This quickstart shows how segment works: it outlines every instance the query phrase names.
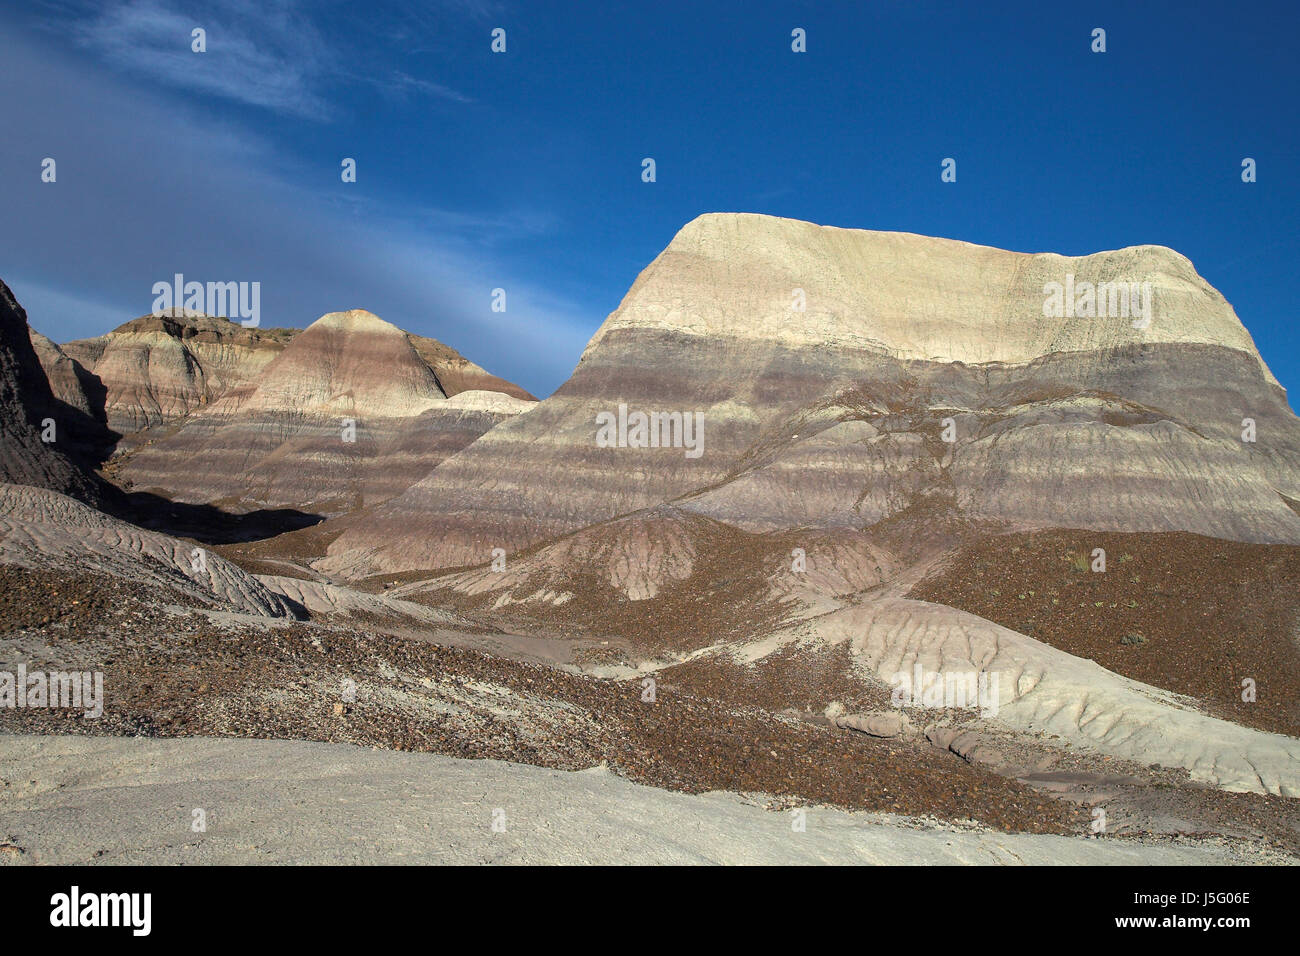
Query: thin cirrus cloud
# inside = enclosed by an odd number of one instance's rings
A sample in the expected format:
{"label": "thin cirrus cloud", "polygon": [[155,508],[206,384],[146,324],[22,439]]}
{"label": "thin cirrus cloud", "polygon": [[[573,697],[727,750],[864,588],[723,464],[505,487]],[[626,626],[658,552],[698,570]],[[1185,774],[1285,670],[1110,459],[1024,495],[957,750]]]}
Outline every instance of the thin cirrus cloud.
{"label": "thin cirrus cloud", "polygon": [[383,84],[385,88],[400,93],[414,92],[462,103],[473,103],[474,99],[442,84],[409,75],[400,71],[393,71],[387,83]]}
{"label": "thin cirrus cloud", "polygon": [[[370,57],[358,56],[355,45],[365,39],[352,32],[346,45],[328,38],[312,21],[309,10],[294,3],[263,3],[246,0],[217,0],[197,16],[161,0],[128,0],[83,8],[68,23],[73,41],[115,70],[165,86],[219,97],[238,103],[316,120],[328,119],[332,110],[330,91],[342,83],[366,83],[392,99],[417,95],[459,103],[471,103],[474,99],[444,83],[395,69],[363,73],[342,65],[368,62]],[[194,30],[204,30],[205,56],[194,57],[190,45]]]}
{"label": "thin cirrus cloud", "polygon": [[[214,4],[199,17],[175,9],[160,0],[129,0],[98,8],[98,13],[74,20],[72,34],[77,43],[114,68],[161,84],[197,91],[272,110],[308,116],[324,116],[327,102],[317,91],[328,61],[325,43],[308,21],[295,15],[293,5],[265,4],[231,0]],[[188,43],[194,29],[204,29],[208,55],[195,58]]]}

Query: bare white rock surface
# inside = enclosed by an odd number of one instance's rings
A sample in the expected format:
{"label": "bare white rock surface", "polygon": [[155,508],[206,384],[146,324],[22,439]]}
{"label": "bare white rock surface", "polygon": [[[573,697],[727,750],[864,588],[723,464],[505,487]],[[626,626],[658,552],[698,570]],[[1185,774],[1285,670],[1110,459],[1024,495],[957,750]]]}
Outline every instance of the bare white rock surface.
{"label": "bare white rock surface", "polygon": [[[805,832],[795,832],[790,811],[768,811],[754,798],[722,793],[687,795],[639,786],[602,769],[568,772],[501,762],[363,749],[344,744],[205,738],[165,739],[0,736],[0,773],[5,803],[2,838],[23,852],[0,855],[4,862],[55,864],[616,864],[763,864],[1204,865],[1295,862],[1249,843],[1148,841],[1009,834],[900,817],[808,807]],[[193,808],[204,809],[206,832],[192,831]]]}
{"label": "bare white rock surface", "polygon": [[[586,348],[589,353],[611,329],[656,327],[686,334],[776,340],[792,346],[867,348],[903,358],[946,362],[1022,364],[1053,352],[1092,351],[1129,343],[1188,343],[1220,345],[1252,354],[1269,381],[1276,383],[1230,304],[1200,276],[1187,258],[1166,246],[1144,245],[1072,258],[1053,253],[1028,254],[916,234],[840,228],[784,218],[742,213],[709,213],[689,222],[638,279]],[[1068,274],[1076,286],[1084,282],[1151,283],[1153,314],[1146,328],[1135,328],[1131,315],[1084,321],[1072,316],[1044,317],[1045,284],[1065,283]],[[804,292],[804,311],[792,309],[796,288]]]}
{"label": "bare white rock surface", "polygon": [[834,645],[848,643],[858,672],[895,686],[898,673],[913,675],[918,664],[925,675],[997,674],[997,720],[1018,731],[1054,735],[1074,745],[1140,762],[1188,769],[1193,779],[1227,790],[1300,796],[1300,740],[1243,726],[1202,713],[1190,699],[1117,675],[1096,664],[969,613],[932,603],[898,598],[882,598],[795,625],[755,644],[748,657],[761,657],[787,642],[820,641]]}

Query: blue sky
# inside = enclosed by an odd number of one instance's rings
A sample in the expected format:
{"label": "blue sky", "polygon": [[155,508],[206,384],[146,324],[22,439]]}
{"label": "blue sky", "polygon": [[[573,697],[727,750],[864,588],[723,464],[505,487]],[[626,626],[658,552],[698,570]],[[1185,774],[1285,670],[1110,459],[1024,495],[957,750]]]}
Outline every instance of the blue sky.
{"label": "blue sky", "polygon": [[[100,333],[151,308],[153,283],[181,272],[194,279],[261,281],[263,324],[304,326],[326,311],[364,307],[405,328],[443,340],[480,363],[544,396],[567,378],[588,338],[680,226],[704,211],[750,211],[849,227],[911,231],[1020,250],[1080,254],[1148,242],[1177,248],[1231,301],[1283,385],[1300,385],[1293,270],[1300,260],[1297,3],[1073,3],[900,0],[800,3],[518,3],[465,0],[393,3],[118,0],[5,3],[0,6],[0,217],[0,269],[41,331],[60,341]],[[40,161],[56,158],[58,183],[40,183]],[[341,158],[357,159],[357,183],[340,182]],[[190,52],[190,30],[206,29],[208,53]],[[1107,29],[1107,53],[1090,52],[1092,28]],[[957,183],[940,182],[942,158],[957,159]],[[807,30],[807,54],[790,51],[792,28]],[[507,53],[490,52],[492,28],[506,29]],[[489,310],[494,287],[507,289],[507,313]],[[1258,182],[1241,182],[1242,158],[1257,160]],[[656,159],[657,183],[641,182],[641,159]]]}

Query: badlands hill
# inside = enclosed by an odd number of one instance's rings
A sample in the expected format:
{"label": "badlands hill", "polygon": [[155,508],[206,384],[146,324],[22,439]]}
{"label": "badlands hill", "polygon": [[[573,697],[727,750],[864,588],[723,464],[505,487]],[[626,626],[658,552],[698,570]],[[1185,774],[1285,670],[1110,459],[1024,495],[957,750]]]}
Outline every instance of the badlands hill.
{"label": "badlands hill", "polygon": [[[396,584],[393,596],[450,608],[507,631],[590,642],[590,661],[654,671],[675,686],[772,707],[851,701],[869,714],[849,725],[868,727],[894,674],[915,664],[929,673],[1003,675],[997,725],[1021,734],[1045,734],[1120,759],[1155,761],[1227,789],[1300,795],[1300,715],[1286,675],[1298,671],[1290,569],[1300,535],[1300,423],[1231,306],[1174,251],[1150,245],[1080,257],[1015,253],[919,236],[837,229],[758,215],[706,215],[685,226],[596,333],[569,382],[527,414],[498,426],[390,501],[343,518],[318,570]],[[1247,603],[1254,609],[1231,629],[1192,639],[1204,626],[1169,583],[1191,572],[1213,608]],[[1151,291],[1138,314],[1089,307],[1085,291],[1104,283]],[[1227,558],[1250,569],[1261,598],[1246,603],[1233,589],[1240,574],[1200,571],[1226,556],[1218,541],[1240,545]],[[634,440],[636,412],[694,423],[655,443]],[[1035,556],[1021,576],[1034,586],[1001,594],[1018,553]],[[1161,639],[1138,660],[1109,651],[1148,643],[1126,614]],[[1089,569],[1102,536],[1112,550],[1111,579]],[[1073,654],[1089,637],[1120,674]],[[1052,284],[1079,292],[1067,314],[1053,314]],[[941,733],[931,738],[973,759],[981,745]],[[1242,687],[1268,673],[1269,692],[1242,708]],[[980,546],[1002,556],[1000,568],[973,559]],[[981,606],[987,616],[959,612],[949,604]]]}
{"label": "badlands hill", "polygon": [[[542,403],[441,347],[360,310],[328,314],[307,329],[255,347],[227,326],[141,327],[61,349],[28,334],[15,303],[0,353],[10,481],[44,486],[0,485],[0,661],[103,672],[112,692],[97,723],[48,708],[0,710],[8,745],[10,762],[39,759],[6,853],[72,861],[128,851],[113,827],[142,806],[188,806],[184,761],[207,754],[238,776],[271,757],[309,764],[332,744],[348,778],[381,771],[393,783],[466,767],[428,754],[504,760],[492,780],[600,801],[588,770],[666,789],[770,794],[769,809],[816,805],[903,816],[936,858],[1190,858],[1208,848],[1135,841],[1234,840],[1227,858],[1300,858],[1300,514],[1300,425],[1233,310],[1178,253],[1150,245],[1078,258],[1014,253],[917,236],[827,228],[761,216],[711,214],[686,225],[592,339],[569,382]],[[48,405],[95,418],[97,381],[122,427],[148,424],[109,469],[151,504],[152,530],[99,513],[58,492],[80,474],[32,436],[32,420]],[[165,761],[165,789],[99,787],[87,800],[44,800],[89,761]],[[339,515],[285,534],[179,539],[176,518],[285,517],[264,508]],[[264,793],[233,789],[226,813],[233,826],[193,840],[210,859],[249,860]],[[717,800],[695,796],[670,817],[661,800],[622,785],[601,804],[632,819],[660,808],[648,832],[660,843]],[[527,819],[568,857],[590,859],[592,835],[529,797]],[[1098,282],[1151,289],[1149,312],[1113,315],[1072,295]],[[129,755],[107,736],[282,739],[275,753],[196,740]],[[788,817],[724,807],[711,817],[752,835],[789,831]],[[900,676],[919,672],[925,690],[981,687],[962,701],[893,698]],[[662,414],[666,441],[641,441],[647,413]],[[1052,312],[1051,284],[1072,288],[1070,315]],[[390,751],[380,768],[351,760],[368,747]],[[1070,846],[1005,839],[1009,831],[1062,839]],[[988,834],[955,838],[952,821],[973,821]],[[298,786],[293,769],[267,777],[270,789]],[[1091,838],[1098,805],[1107,811],[1105,839]],[[873,830],[873,848],[901,838]],[[48,828],[50,808],[73,822]],[[74,745],[50,735],[100,736]],[[63,829],[91,835],[72,846]]]}
{"label": "badlands hill", "polygon": [[522,390],[487,374],[436,341],[414,337],[365,310],[329,313],[292,338],[257,374],[225,391],[217,400],[188,415],[174,432],[154,438],[121,465],[118,475],[135,490],[150,490],[184,502],[214,503],[236,509],[288,507],[318,513],[340,512],[395,495],[498,423],[532,406]]}
{"label": "badlands hill", "polygon": [[[72,341],[60,347],[41,336],[37,348],[58,397],[75,404],[86,402],[89,412],[100,415],[118,433],[126,436],[145,428],[173,422],[215,401],[231,388],[254,381],[301,331],[293,328],[246,328],[233,320],[177,309],[174,314],[141,316],[99,337]],[[497,391],[527,401],[536,400],[529,393],[475,365],[451,348],[433,339],[411,335],[410,340],[448,397],[470,390]],[[89,390],[91,398],[80,398],[77,393]]]}
{"label": "badlands hill", "polygon": [[173,421],[209,403],[234,386],[251,380],[282,350],[296,330],[244,328],[236,322],[199,313],[178,311],[176,315],[146,315],[125,323],[104,336],[65,343],[61,350],[100,380],[105,390],[101,404],[109,427],[125,436],[147,427]]}
{"label": "badlands hill", "polygon": [[[345,521],[322,567],[353,575],[484,564],[496,547],[513,554],[592,525],[666,504],[752,532],[872,527],[915,511],[1018,528],[1081,527],[1118,531],[1186,531],[1239,541],[1300,543],[1300,424],[1231,306],[1176,251],[1149,245],[1081,257],[1017,253],[922,236],[834,228],[757,215],[713,214],[689,222],[649,266],[592,339],[570,380],[529,414],[496,428],[389,502]],[[680,447],[601,447],[598,415],[618,416],[620,405],[631,412],[691,414],[702,422],[703,444],[695,455]],[[1086,304],[1048,316],[1046,287],[1112,283],[1149,284],[1150,315],[1087,315]],[[1255,442],[1243,441],[1244,419],[1254,421]]]}

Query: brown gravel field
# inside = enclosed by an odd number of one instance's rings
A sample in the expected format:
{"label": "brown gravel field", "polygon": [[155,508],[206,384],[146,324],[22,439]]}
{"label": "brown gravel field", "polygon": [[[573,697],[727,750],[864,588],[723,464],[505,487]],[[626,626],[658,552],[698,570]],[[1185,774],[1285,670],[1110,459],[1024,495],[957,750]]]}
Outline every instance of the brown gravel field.
{"label": "brown gravel field", "polygon": [[[182,736],[205,735],[308,739],[579,769],[605,763],[633,781],[694,793],[715,789],[767,793],[779,798],[852,808],[974,820],[1008,832],[1085,833],[1087,815],[1021,784],[983,771],[924,743],[884,741],[674,689],[661,687],[654,703],[643,703],[641,683],[601,680],[479,653],[365,632],[301,623],[273,627],[214,624],[204,614],[171,614],[150,605],[150,597],[112,580],[72,574],[36,575],[9,566],[0,570],[0,593],[11,595],[0,618],[0,660],[105,672],[105,712],[95,721],[61,711],[0,710],[0,731]],[[356,683],[356,701],[345,704],[339,691],[345,679]],[[50,607],[50,623],[39,624],[25,608]]]}
{"label": "brown gravel field", "polygon": [[[992,537],[961,549],[910,592],[910,597],[954,606],[1021,632],[1131,678],[1200,699],[1210,712],[1241,724],[1300,737],[1300,548],[1230,542],[1181,532],[1129,534],[1074,531],[1053,531]],[[1105,573],[1090,570],[1094,548],[1106,551]],[[1245,702],[1241,698],[1245,678],[1255,680],[1257,701]]]}

